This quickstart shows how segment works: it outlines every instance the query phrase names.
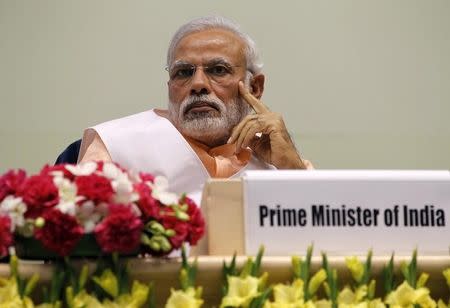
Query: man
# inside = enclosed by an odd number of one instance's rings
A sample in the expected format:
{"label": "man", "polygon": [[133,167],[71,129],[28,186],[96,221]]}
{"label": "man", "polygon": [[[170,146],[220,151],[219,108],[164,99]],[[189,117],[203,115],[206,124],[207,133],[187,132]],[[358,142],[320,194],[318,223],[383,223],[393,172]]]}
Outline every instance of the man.
{"label": "man", "polygon": [[264,88],[264,76],[261,72],[262,64],[258,62],[258,54],[253,40],[239,29],[239,26],[224,18],[215,16],[195,19],[182,26],[172,38],[167,55],[167,69],[169,73],[168,89],[169,97],[168,110],[152,110],[98,125],[85,131],[80,151],[79,161],[98,160],[114,161],[128,168],[164,175],[169,178],[170,188],[177,192],[186,192],[199,195],[206,179],[210,177],[227,178],[239,175],[243,170],[258,169],[312,169],[311,163],[301,159],[288,133],[281,115],[272,112],[260,101]]}

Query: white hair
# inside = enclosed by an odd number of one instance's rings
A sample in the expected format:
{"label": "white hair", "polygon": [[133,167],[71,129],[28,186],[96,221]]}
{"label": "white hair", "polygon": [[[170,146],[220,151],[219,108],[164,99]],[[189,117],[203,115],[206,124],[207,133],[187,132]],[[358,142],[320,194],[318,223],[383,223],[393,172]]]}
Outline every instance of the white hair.
{"label": "white hair", "polygon": [[247,68],[252,74],[257,74],[261,72],[263,64],[259,61],[259,55],[254,41],[250,36],[240,30],[240,26],[234,22],[221,16],[207,16],[194,19],[183,25],[179,28],[173,36],[170,42],[167,54],[167,67],[170,67],[174,59],[174,53],[177,46],[184,37],[192,33],[212,29],[221,29],[229,31],[241,38],[245,45],[245,50],[244,50]]}

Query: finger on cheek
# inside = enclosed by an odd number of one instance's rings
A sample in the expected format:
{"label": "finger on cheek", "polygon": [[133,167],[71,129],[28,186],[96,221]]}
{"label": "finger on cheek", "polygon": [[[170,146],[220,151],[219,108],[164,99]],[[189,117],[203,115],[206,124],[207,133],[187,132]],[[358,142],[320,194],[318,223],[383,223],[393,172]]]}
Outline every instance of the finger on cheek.
{"label": "finger on cheek", "polygon": [[227,142],[228,143],[233,143],[235,140],[237,135],[236,130],[237,129],[233,129],[232,133]]}
{"label": "finger on cheek", "polygon": [[245,85],[244,87],[244,83],[243,81],[239,81],[238,85],[239,91],[239,93],[243,96],[245,95],[247,91],[246,90]]}

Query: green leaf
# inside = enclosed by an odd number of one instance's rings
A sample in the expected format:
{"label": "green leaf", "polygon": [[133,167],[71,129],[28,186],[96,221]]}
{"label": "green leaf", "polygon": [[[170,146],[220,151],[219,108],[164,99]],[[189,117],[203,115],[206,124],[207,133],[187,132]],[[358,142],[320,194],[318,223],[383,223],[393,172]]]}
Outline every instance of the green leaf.
{"label": "green leaf", "polygon": [[74,292],[72,287],[70,286],[69,285],[66,289],[66,300],[68,307],[73,308],[75,304],[74,303]]}
{"label": "green leaf", "polygon": [[261,245],[258,251],[258,253],[255,261],[252,267],[252,268],[250,275],[256,277],[259,275],[261,264],[262,259],[264,252],[264,247],[265,246]]}
{"label": "green leaf", "polygon": [[400,269],[406,281],[410,284],[410,273],[408,267],[409,269],[409,265],[405,262],[402,262],[400,265]]}
{"label": "green leaf", "polygon": [[299,277],[303,280],[304,284],[304,293],[305,301],[309,300],[311,296],[309,293],[309,288],[308,288],[310,276],[310,270],[311,262],[313,251],[313,245],[309,245],[307,249],[306,260],[302,263],[301,268],[301,277]]}
{"label": "green leaf", "polygon": [[87,264],[84,264],[82,268],[79,275],[78,284],[79,288],[78,292],[85,288],[85,286],[89,276],[89,268]]}
{"label": "green leaf", "polygon": [[119,290],[119,294],[124,294],[129,293],[130,289],[129,271],[129,267],[128,262],[124,262],[124,264],[120,266],[119,267],[119,272],[117,278],[118,278]]}
{"label": "green leaf", "polygon": [[409,275],[409,284],[414,288],[416,288],[417,276],[418,276],[417,271],[417,249],[414,249],[411,262],[410,262],[408,267]]}
{"label": "green leaf", "polygon": [[47,286],[43,286],[42,290],[43,296],[43,301],[44,303],[48,303],[50,302],[49,293]]}
{"label": "green leaf", "polygon": [[364,267],[364,271],[363,276],[357,286],[366,285],[369,283],[371,276],[371,268],[372,254],[373,256],[372,250],[369,250]]}
{"label": "green leaf", "polygon": [[182,290],[186,291],[189,287],[189,282],[188,273],[186,269],[185,268],[181,268],[179,275],[179,279],[180,285]]}
{"label": "green leaf", "polygon": [[230,276],[236,276],[237,273],[236,268],[236,253],[234,253],[233,257],[230,263],[230,265],[227,265],[225,261],[223,262],[222,273],[222,282],[223,280],[222,287],[222,292],[224,296],[228,293],[228,281],[227,277]]}
{"label": "green leaf", "polygon": [[148,298],[148,308],[156,308],[155,293],[155,287],[154,282],[150,282],[148,285],[149,289]]}
{"label": "green leaf", "polygon": [[244,278],[251,274],[253,266],[253,261],[251,257],[249,257],[242,270],[241,269],[240,277]]}
{"label": "green leaf", "polygon": [[265,303],[270,295],[272,291],[272,289],[271,287],[262,292],[262,294],[252,300],[249,306],[249,308],[263,308]]}
{"label": "green leaf", "polygon": [[25,281],[19,276],[16,277],[18,291],[20,298],[22,298],[24,297],[25,285]]}
{"label": "green leaf", "polygon": [[60,270],[55,269],[55,271],[52,278],[50,290],[50,294],[49,299],[51,303],[56,303],[61,297],[61,292],[63,287],[63,283],[65,279],[66,275],[66,271],[64,269],[60,269]]}
{"label": "green leaf", "polygon": [[390,260],[387,265],[384,266],[382,271],[383,283],[384,292],[387,296],[394,288],[394,266],[393,262],[394,258],[394,253],[392,253]]}
{"label": "green leaf", "polygon": [[60,265],[65,267],[66,275],[65,280],[69,282],[75,295],[76,294],[79,292],[79,287],[78,282],[76,276],[75,269],[71,266],[69,257],[65,256],[67,257],[64,257],[64,262]]}
{"label": "green leaf", "polygon": [[18,259],[16,255],[12,255],[9,262],[11,275],[13,277],[17,280],[19,278],[18,267]]}
{"label": "green leaf", "polygon": [[31,277],[26,284],[23,295],[26,296],[30,296],[30,295],[36,286],[39,279],[39,274],[35,273]]}
{"label": "green leaf", "polygon": [[337,308],[338,283],[337,280],[337,271],[332,269],[329,265],[328,259],[325,253],[322,253],[322,263],[327,275],[327,285],[329,289],[329,299],[332,303],[332,308]]}
{"label": "green leaf", "polygon": [[186,291],[190,286],[195,287],[196,273],[197,275],[198,261],[196,257],[191,265],[188,263],[188,259],[184,246],[182,248],[182,264],[179,276],[179,279],[181,286],[182,289]]}
{"label": "green leaf", "polygon": [[197,271],[198,263],[198,261],[196,257],[192,265],[190,266],[189,267],[189,273],[188,271],[189,281],[190,285],[193,286],[195,285]]}
{"label": "green leaf", "polygon": [[293,273],[293,280],[298,279],[296,278],[301,278],[301,273],[302,259],[299,257],[294,255],[293,257],[292,255],[291,261]]}
{"label": "green leaf", "polygon": [[186,252],[184,245],[183,245],[181,250],[182,260],[182,268],[183,268],[187,269],[188,267],[187,257]]}

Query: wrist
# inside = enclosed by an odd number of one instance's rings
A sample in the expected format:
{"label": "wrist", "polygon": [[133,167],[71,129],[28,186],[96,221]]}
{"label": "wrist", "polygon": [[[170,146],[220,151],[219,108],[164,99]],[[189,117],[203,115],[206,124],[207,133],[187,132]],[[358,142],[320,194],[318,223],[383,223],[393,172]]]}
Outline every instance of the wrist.
{"label": "wrist", "polygon": [[285,153],[281,158],[278,163],[278,164],[274,165],[279,169],[307,169],[307,167],[297,152],[294,153],[290,152],[292,153],[285,152]]}

